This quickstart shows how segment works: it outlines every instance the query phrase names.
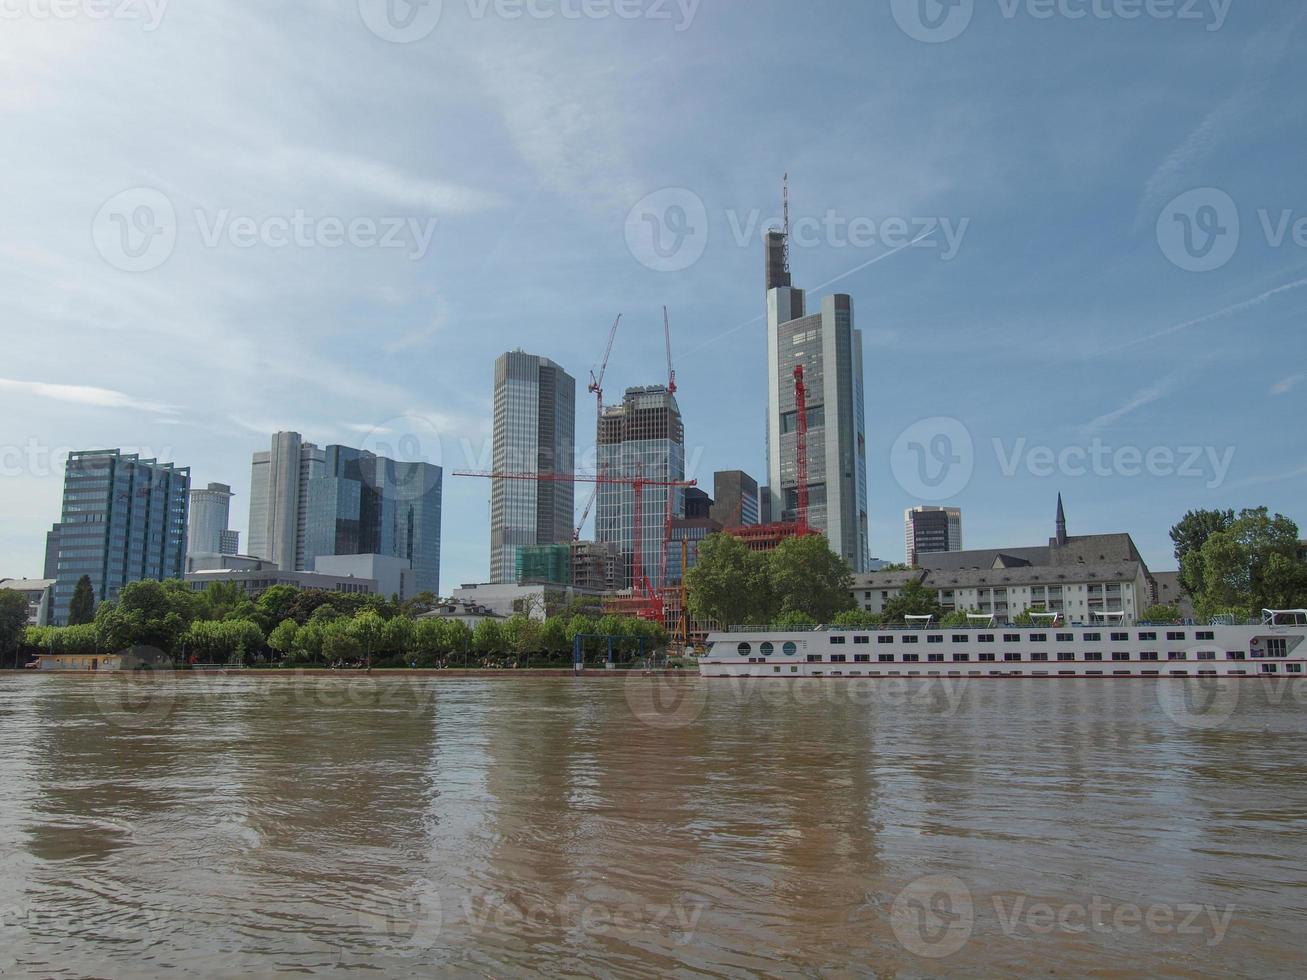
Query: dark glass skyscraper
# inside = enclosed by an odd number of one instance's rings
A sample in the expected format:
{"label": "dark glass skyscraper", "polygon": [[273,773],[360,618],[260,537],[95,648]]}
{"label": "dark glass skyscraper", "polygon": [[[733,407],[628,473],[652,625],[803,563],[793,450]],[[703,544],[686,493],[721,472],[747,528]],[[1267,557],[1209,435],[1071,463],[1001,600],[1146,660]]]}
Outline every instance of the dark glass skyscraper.
{"label": "dark glass skyscraper", "polygon": [[140,580],[182,579],[186,549],[190,469],[109,450],[70,453],[67,461],[61,521],[56,527],[55,624],[66,624],[71,599],[78,580],[84,575],[89,576],[97,602],[114,598],[124,585]]}

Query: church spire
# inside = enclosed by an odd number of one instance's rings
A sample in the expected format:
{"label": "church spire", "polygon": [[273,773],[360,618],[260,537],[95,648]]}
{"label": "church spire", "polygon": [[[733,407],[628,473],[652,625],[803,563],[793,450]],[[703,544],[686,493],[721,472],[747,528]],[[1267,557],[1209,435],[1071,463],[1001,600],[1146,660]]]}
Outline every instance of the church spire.
{"label": "church spire", "polygon": [[1056,542],[1059,547],[1065,546],[1068,541],[1066,518],[1063,503],[1062,496],[1059,491],[1057,504],[1056,527]]}

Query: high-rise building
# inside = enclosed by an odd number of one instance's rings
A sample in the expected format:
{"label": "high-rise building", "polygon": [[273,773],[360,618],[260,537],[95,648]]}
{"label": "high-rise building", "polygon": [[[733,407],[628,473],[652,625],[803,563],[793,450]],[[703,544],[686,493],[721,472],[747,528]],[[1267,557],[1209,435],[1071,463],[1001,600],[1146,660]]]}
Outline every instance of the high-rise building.
{"label": "high-rise building", "polygon": [[312,443],[304,443],[300,434],[295,432],[279,432],[272,437],[270,451],[254,453],[252,464],[248,549],[252,555],[271,560],[283,571],[307,570],[304,548],[309,482],[324,473],[324,452]]}
{"label": "high-rise building", "polygon": [[804,290],[793,288],[785,256],[785,233],[773,231],[766,235],[767,329],[769,382],[768,435],[768,484],[772,498],[771,517],[777,521],[794,521],[797,516],[797,417],[794,372],[797,365],[803,366],[806,391],[809,526],[826,535],[833,550],[845,558],[855,572],[863,570],[869,557],[867,471],[864,408],[862,333],[854,327],[853,303],[849,295],[835,294],[822,299],[819,312],[807,313]]}
{"label": "high-rise building", "polygon": [[922,505],[905,510],[905,547],[906,563],[910,566],[917,566],[919,555],[959,551],[963,550],[962,535],[962,514],[960,508]]}
{"label": "high-rise building", "polygon": [[318,559],[331,556],[372,555],[409,560],[416,590],[439,594],[443,473],[441,467],[425,462],[396,461],[356,448],[332,445],[323,452],[323,472],[308,481],[303,538],[297,546],[309,570],[318,568]]}
{"label": "high-rise building", "polygon": [[491,584],[515,582],[517,548],[524,546],[563,544],[572,541],[574,506],[575,422],[576,380],[551,360],[517,350],[503,354],[496,360],[494,382],[493,469],[497,472],[534,473],[568,478],[556,481],[494,480],[491,487]]}
{"label": "high-rise building", "polygon": [[714,475],[714,501],[710,516],[724,527],[751,526],[759,524],[762,516],[759,487],[752,477],[740,470],[718,471]]}
{"label": "high-rise building", "polygon": [[227,529],[221,532],[219,536],[219,554],[224,555],[238,555],[240,552],[239,541],[239,531]]}
{"label": "high-rise building", "polygon": [[[684,481],[684,428],[675,396],[664,385],[626,389],[622,404],[605,408],[600,416],[598,436],[598,471],[605,476],[670,481]],[[638,576],[634,564],[635,535],[640,534],[643,574],[651,585],[658,588],[668,507],[672,518],[684,517],[684,491],[680,488],[645,485],[642,489],[642,527],[635,528],[635,488],[632,484],[602,483],[598,490],[595,533],[597,541],[617,543],[619,588],[631,588]]]}
{"label": "high-rise building", "polygon": [[230,485],[219,483],[209,483],[206,488],[190,490],[190,507],[187,552],[193,554],[235,554],[223,550],[224,534],[228,533],[230,502],[233,495]]}
{"label": "high-rise building", "polygon": [[67,459],[61,520],[57,527],[57,551],[54,600],[54,623],[65,624],[76,583],[84,575],[89,576],[96,602],[114,598],[122,587],[134,581],[182,578],[186,548],[190,469],[113,450],[70,453]]}

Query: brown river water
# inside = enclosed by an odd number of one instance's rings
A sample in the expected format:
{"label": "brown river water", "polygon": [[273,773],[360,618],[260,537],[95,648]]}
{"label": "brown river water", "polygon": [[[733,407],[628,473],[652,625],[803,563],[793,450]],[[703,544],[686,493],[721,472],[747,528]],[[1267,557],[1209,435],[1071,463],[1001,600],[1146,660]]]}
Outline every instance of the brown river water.
{"label": "brown river water", "polygon": [[0,674],[0,976],[257,976],[368,971],[377,976],[1064,976],[1129,977],[1303,976],[1307,937],[1307,690],[1245,681],[1197,691],[1198,681],[738,681],[632,677],[467,679],[400,676],[123,678]]}

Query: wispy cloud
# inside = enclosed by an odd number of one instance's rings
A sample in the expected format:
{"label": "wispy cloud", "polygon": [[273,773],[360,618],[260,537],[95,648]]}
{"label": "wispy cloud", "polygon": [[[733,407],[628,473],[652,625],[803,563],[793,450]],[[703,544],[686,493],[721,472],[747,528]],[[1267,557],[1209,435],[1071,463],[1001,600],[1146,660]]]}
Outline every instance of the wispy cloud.
{"label": "wispy cloud", "polygon": [[1268,393],[1273,396],[1280,396],[1288,393],[1304,380],[1307,376],[1303,374],[1297,374],[1285,378],[1272,385]]}
{"label": "wispy cloud", "polygon": [[0,378],[0,390],[13,391],[32,396],[67,403],[99,408],[124,409],[160,414],[177,414],[178,410],[175,406],[139,399],[121,391],[91,386],[59,384]]}
{"label": "wispy cloud", "polygon": [[1083,428],[1086,433],[1098,432],[1136,411],[1165,397],[1176,389],[1176,376],[1172,375],[1158,383],[1140,390],[1126,402],[1115,409],[1089,421]]}

